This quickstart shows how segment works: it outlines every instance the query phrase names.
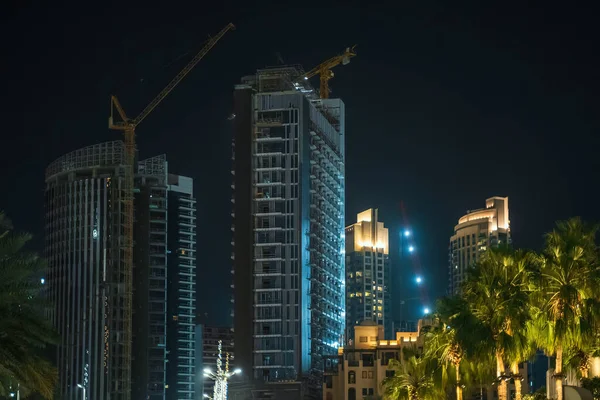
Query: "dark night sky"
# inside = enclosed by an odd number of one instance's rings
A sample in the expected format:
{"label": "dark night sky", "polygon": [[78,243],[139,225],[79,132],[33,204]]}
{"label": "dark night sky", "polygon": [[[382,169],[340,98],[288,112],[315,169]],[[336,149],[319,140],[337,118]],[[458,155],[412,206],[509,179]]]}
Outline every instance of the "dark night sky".
{"label": "dark night sky", "polygon": [[[107,129],[110,93],[117,94],[129,114],[136,114],[202,45],[208,33],[215,33],[231,20],[238,28],[226,36],[148,119],[138,129],[138,144],[142,157],[166,152],[172,172],[194,177],[199,209],[199,284],[207,289],[199,298],[199,311],[208,310],[211,321],[226,322],[222,309],[228,306],[230,238],[230,121],[233,85],[257,68],[277,64],[277,52],[287,63],[300,63],[308,68],[356,43],[358,55],[348,66],[336,68],[331,89],[346,102],[347,222],[366,207],[377,207],[395,236],[403,221],[399,203],[404,202],[407,222],[416,230],[420,266],[429,283],[429,297],[441,295],[446,285],[447,241],[457,220],[466,210],[483,207],[486,196],[509,195],[513,238],[516,246],[537,248],[555,220],[575,215],[598,222],[598,151],[600,143],[598,112],[598,34],[592,8],[562,4],[533,9],[502,3],[470,7],[422,1],[394,5],[345,3],[317,6],[312,3],[245,3],[162,2],[156,7],[130,2],[51,2],[20,1],[18,7],[4,5],[0,12],[2,131],[0,168],[3,188],[0,205],[12,218],[17,227],[37,234],[40,247],[43,230],[44,169],[55,157],[93,143],[117,139],[119,134]],[[409,268],[398,272],[413,276]]]}

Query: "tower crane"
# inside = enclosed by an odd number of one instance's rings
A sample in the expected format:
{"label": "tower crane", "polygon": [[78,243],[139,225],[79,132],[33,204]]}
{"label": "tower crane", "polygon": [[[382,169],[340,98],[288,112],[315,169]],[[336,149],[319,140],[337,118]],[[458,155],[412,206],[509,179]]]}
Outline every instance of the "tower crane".
{"label": "tower crane", "polygon": [[357,55],[354,50],[355,46],[348,48],[341,54],[331,58],[320,64],[299,78],[298,81],[307,80],[316,75],[320,75],[320,97],[325,99],[329,98],[330,91],[328,81],[334,77],[334,73],[330,70],[340,64],[345,65],[349,63],[351,58]]}
{"label": "tower crane", "polygon": [[[137,117],[133,118],[128,117],[116,96],[111,96],[111,107],[109,121],[109,129],[123,131],[125,147],[125,167],[123,183],[120,189],[123,209],[123,234],[120,238],[119,245],[121,252],[120,274],[123,278],[124,295],[123,302],[123,327],[122,352],[123,369],[120,376],[122,382],[123,400],[131,400],[131,356],[132,334],[132,307],[133,249],[134,191],[135,133],[136,128],[164,99],[183,79],[229,30],[235,29],[234,25],[230,23],[214,37],[210,38],[203,48],[195,56],[140,113]],[[119,121],[114,121],[113,114],[115,108],[120,117]]]}

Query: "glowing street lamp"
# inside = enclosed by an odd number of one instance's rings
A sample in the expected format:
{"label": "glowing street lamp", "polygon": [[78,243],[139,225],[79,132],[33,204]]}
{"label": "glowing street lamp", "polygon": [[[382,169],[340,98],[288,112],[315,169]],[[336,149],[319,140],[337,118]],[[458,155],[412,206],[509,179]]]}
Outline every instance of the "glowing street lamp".
{"label": "glowing street lamp", "polygon": [[415,280],[417,284],[421,284],[423,281],[422,277],[421,276],[417,276],[415,279]]}
{"label": "glowing street lamp", "polygon": [[412,233],[408,230],[405,230],[403,233],[405,237],[409,237],[411,234]]}
{"label": "glowing street lamp", "polygon": [[430,309],[427,307],[425,307],[424,310],[423,309],[425,315],[431,314],[430,313]]}
{"label": "glowing street lamp", "polygon": [[79,388],[83,390],[83,400],[87,399],[86,398],[86,390],[85,386],[82,386],[84,385],[78,383],[77,386]]}
{"label": "glowing street lamp", "polygon": [[227,400],[228,380],[233,376],[241,373],[241,369],[236,369],[232,371],[229,370],[229,353],[226,353],[225,369],[222,368],[222,341],[218,341],[218,346],[217,371],[213,372],[208,368],[204,369],[204,377],[209,378],[215,381],[213,396],[211,397],[206,394],[202,395],[206,398],[213,400]]}
{"label": "glowing street lamp", "polygon": [[413,253],[415,249],[415,247],[411,245],[411,246],[408,247],[408,251],[411,253]]}

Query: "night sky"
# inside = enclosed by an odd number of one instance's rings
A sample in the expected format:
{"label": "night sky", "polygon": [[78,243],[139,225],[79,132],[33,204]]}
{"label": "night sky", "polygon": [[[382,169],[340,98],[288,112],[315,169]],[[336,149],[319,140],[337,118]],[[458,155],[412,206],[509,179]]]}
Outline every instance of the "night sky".
{"label": "night sky", "polygon": [[228,33],[171,95],[138,128],[138,145],[142,158],[166,152],[171,172],[194,177],[198,205],[198,274],[200,287],[205,288],[198,301],[199,313],[208,312],[210,322],[228,322],[230,271],[230,120],[233,85],[256,69],[280,62],[303,64],[307,69],[355,44],[358,55],[349,65],[335,68],[331,96],[342,98],[346,105],[346,214],[348,224],[365,208],[378,207],[395,241],[401,225],[413,228],[419,257],[412,265],[396,265],[395,271],[407,277],[406,288],[417,271],[424,274],[430,303],[446,289],[448,239],[458,218],[469,209],[482,208],[487,196],[509,196],[513,241],[517,247],[540,248],[543,233],[551,228],[555,220],[577,215],[592,221],[600,221],[598,202],[598,152],[600,143],[598,111],[598,35],[593,9],[562,2],[532,9],[506,2],[465,7],[453,2],[399,2],[405,5],[343,3],[279,2],[164,2],[149,8],[150,2],[44,2],[22,1],[0,10],[2,133],[0,167],[3,190],[0,205],[18,228],[36,234],[35,246],[42,249],[44,169],[53,160],[67,152],[99,142],[119,139],[119,133],[107,129],[110,93],[118,95],[126,111],[134,116],[202,46],[207,36],[233,21],[238,30]]}

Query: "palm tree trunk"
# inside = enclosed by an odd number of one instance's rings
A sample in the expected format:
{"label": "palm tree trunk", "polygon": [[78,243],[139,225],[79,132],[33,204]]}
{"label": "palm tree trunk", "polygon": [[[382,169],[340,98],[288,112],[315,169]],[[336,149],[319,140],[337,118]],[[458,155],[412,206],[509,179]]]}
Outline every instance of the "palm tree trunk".
{"label": "palm tree trunk", "polygon": [[[522,400],[522,382],[520,377],[516,376],[514,378],[515,390],[516,394],[515,395],[515,400]],[[519,368],[518,363],[514,362],[511,365],[511,371],[513,375],[519,375]]]}
{"label": "palm tree trunk", "polygon": [[563,380],[562,373],[563,351],[562,346],[558,345],[556,349],[556,355],[555,378],[555,384],[557,400],[563,400]]}
{"label": "palm tree trunk", "polygon": [[461,363],[457,363],[456,365],[455,363],[456,377],[456,399],[458,400],[462,400],[463,396],[462,395],[462,387],[460,383],[460,377],[461,379],[460,372],[460,368],[459,370],[460,364]]}
{"label": "palm tree trunk", "polygon": [[[504,372],[504,362],[501,353],[496,353],[497,368],[498,386],[498,400],[507,400],[507,385],[506,381],[503,376]],[[558,399],[561,400],[563,399]]]}

